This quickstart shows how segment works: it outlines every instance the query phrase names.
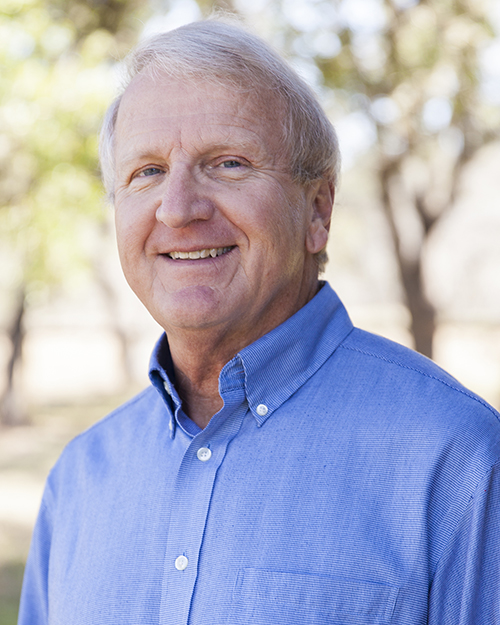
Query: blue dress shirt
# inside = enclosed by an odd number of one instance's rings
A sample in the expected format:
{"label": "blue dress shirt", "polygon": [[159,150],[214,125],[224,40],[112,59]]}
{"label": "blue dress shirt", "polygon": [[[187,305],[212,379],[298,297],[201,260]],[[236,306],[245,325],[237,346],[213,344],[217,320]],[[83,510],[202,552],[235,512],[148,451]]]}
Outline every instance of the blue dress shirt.
{"label": "blue dress shirt", "polygon": [[283,324],[237,354],[221,371],[219,386],[224,405],[203,431],[184,415],[172,378],[172,366],[165,336],[158,342],[151,363],[151,387],[70,442],[48,479],[26,569],[19,625],[387,625],[490,625],[500,622],[500,429],[498,413],[427,359],[394,343],[354,328],[336,294],[325,284],[313,300]]}

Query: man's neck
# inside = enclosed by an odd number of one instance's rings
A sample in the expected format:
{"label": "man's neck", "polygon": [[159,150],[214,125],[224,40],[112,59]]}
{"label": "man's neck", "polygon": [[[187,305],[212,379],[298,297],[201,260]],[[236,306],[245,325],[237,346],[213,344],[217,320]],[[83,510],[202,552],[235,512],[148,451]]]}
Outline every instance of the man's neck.
{"label": "man's neck", "polygon": [[280,314],[270,317],[267,324],[241,325],[236,333],[227,332],[220,328],[199,328],[185,329],[173,328],[167,332],[171,356],[175,372],[175,383],[185,414],[201,428],[205,428],[210,420],[223,406],[223,401],[219,393],[219,376],[222,369],[237,353],[282,323],[310,300],[315,294],[319,285],[317,280],[308,292],[297,298],[296,305],[289,307],[288,314]]}
{"label": "man's neck", "polygon": [[[169,346],[175,373],[175,383],[176,389],[181,399],[184,413],[201,428],[205,428],[210,420],[223,406],[223,401],[219,393],[219,375],[225,364],[234,357],[238,350],[237,346],[228,346],[221,337],[216,337],[213,332],[196,330],[179,335],[168,333]],[[226,349],[221,347],[226,344]]]}
{"label": "man's neck", "polygon": [[219,374],[204,376],[196,381],[176,369],[176,388],[179,395],[182,399],[183,410],[185,414],[201,428],[204,429],[208,424],[213,415],[217,413],[223,406],[223,401],[219,393],[218,384]]}

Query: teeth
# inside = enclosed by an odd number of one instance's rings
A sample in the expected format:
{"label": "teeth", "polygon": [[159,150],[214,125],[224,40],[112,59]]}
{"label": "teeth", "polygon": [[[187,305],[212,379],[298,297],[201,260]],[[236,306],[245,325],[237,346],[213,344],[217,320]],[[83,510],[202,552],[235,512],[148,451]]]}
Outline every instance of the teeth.
{"label": "teeth", "polygon": [[221,247],[219,248],[207,248],[199,250],[188,252],[175,251],[168,254],[172,259],[193,259],[206,258],[210,256],[214,258],[221,255],[226,253],[232,249],[231,247]]}

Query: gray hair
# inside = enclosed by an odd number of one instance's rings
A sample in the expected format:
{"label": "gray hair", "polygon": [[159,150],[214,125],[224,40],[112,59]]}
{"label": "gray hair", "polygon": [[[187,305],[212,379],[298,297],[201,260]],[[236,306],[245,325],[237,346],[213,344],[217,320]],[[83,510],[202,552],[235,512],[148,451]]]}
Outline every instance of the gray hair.
{"label": "gray hair", "polygon": [[[137,74],[146,71],[156,74],[164,73],[177,78],[196,78],[246,91],[272,90],[282,102],[284,107],[281,122],[283,126],[283,140],[289,157],[290,173],[295,182],[304,185],[323,178],[336,187],[340,165],[340,157],[337,138],[334,129],[310,88],[274,50],[259,38],[239,27],[217,18],[191,23],[171,31],[160,34],[148,39],[131,52],[126,61],[127,74],[122,92],[109,107],[102,126],[100,141],[100,158],[103,181],[109,197],[113,200],[114,182],[114,133],[119,108],[123,92]],[[315,256],[321,272],[327,260],[324,249]]]}

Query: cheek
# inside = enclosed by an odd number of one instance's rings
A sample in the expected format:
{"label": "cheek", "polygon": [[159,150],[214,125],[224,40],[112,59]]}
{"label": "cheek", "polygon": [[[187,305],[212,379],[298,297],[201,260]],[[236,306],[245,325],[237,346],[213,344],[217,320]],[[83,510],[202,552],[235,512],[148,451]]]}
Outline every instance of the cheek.
{"label": "cheek", "polygon": [[287,197],[279,197],[275,203],[267,206],[267,210],[261,212],[259,225],[262,236],[272,247],[275,252],[283,256],[287,256],[288,254],[295,255],[305,240],[304,216],[302,212],[306,209],[296,199],[292,200]]}
{"label": "cheek", "polygon": [[135,207],[124,204],[116,207],[115,214],[115,226],[118,248],[120,253],[120,257],[125,257],[136,254],[142,250],[146,240],[155,222],[148,213],[140,210]]}
{"label": "cheek", "polygon": [[126,219],[124,215],[120,214],[115,217],[115,224],[117,245],[120,263],[123,273],[129,285],[141,300],[141,290],[147,281],[146,267],[144,263],[144,247],[147,235],[143,233],[137,220],[133,219]]}
{"label": "cheek", "polygon": [[137,233],[131,225],[124,219],[122,215],[115,215],[115,226],[117,242],[117,245],[121,262],[123,266],[127,258],[136,245]]}
{"label": "cheek", "polygon": [[265,185],[259,189],[254,188],[252,193],[242,193],[231,195],[225,205],[231,207],[230,212],[226,213],[231,221],[247,234],[249,239],[255,239],[274,241],[289,238],[293,230],[293,224],[296,223],[297,208],[278,183]]}

